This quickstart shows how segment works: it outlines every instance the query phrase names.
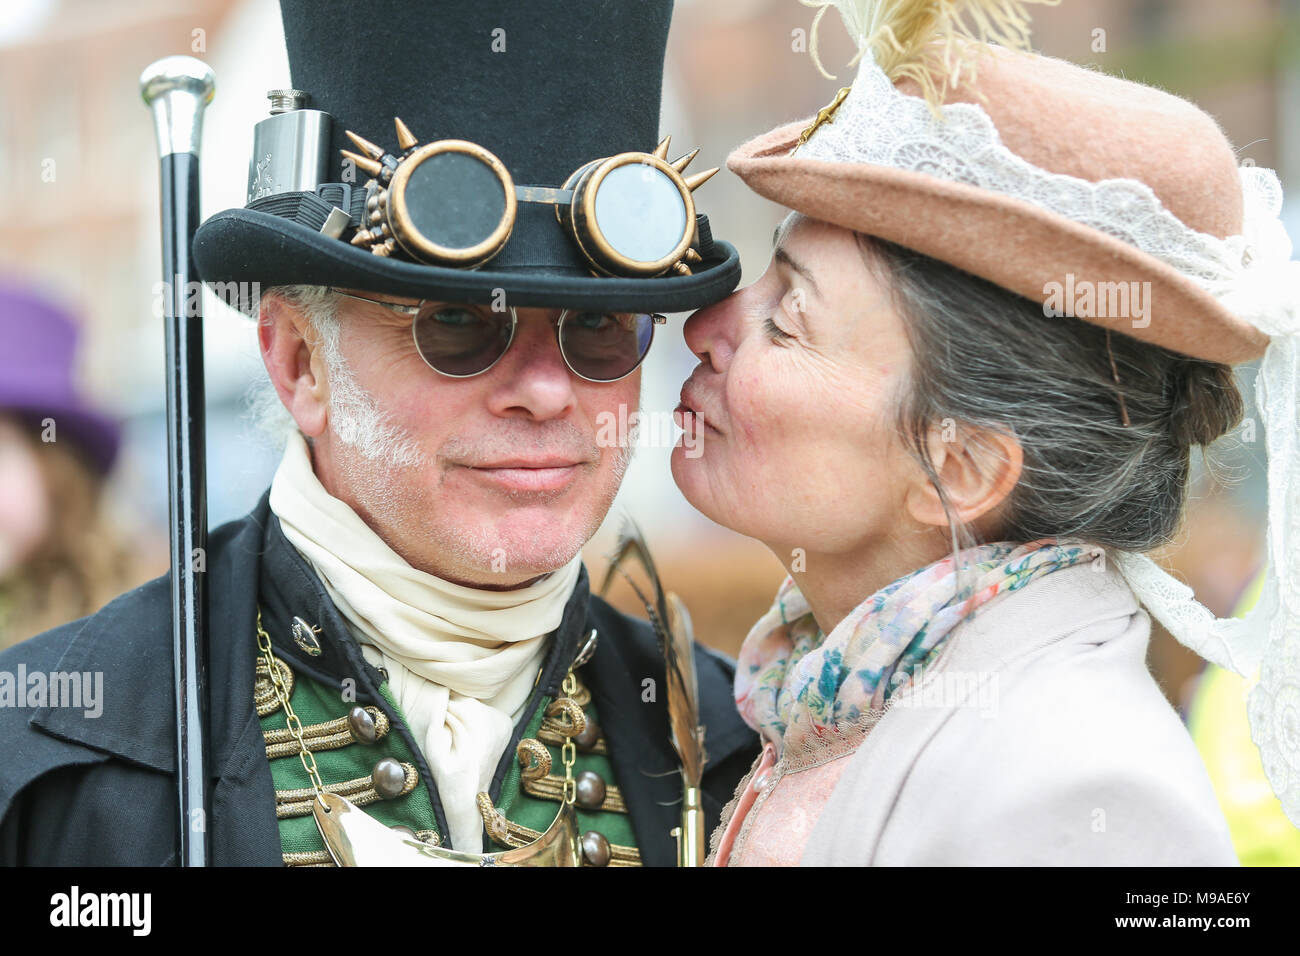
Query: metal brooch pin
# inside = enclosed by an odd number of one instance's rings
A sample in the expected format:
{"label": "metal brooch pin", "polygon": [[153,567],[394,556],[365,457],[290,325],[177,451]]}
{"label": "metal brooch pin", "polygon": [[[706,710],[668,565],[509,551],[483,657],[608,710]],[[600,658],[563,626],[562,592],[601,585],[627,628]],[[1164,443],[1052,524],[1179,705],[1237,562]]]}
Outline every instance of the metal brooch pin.
{"label": "metal brooch pin", "polygon": [[301,617],[296,616],[292,619],[291,628],[291,635],[296,645],[309,656],[318,657],[323,653],[323,648],[315,635],[322,631],[319,627],[308,623]]}

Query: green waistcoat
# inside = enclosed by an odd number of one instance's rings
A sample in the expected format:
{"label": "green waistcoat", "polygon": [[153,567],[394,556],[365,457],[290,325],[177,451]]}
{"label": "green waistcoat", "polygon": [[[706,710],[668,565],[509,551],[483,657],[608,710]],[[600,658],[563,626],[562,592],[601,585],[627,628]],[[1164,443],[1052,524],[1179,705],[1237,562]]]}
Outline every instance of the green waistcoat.
{"label": "green waistcoat", "polygon": [[[287,677],[291,705],[302,726],[303,736],[325,788],[336,790],[385,826],[406,828],[422,840],[441,845],[445,834],[439,833],[432,797],[400,732],[380,707],[359,708],[341,699],[338,688],[297,674]],[[288,730],[286,718],[259,657],[256,700],[276,794],[281,849],[286,866],[333,865],[311,813],[313,791],[296,742]],[[635,839],[598,730],[600,720],[589,693],[580,683],[574,695],[593,729],[580,741],[572,773],[580,782],[577,816],[585,848],[596,848],[587,861],[608,859],[608,865],[640,865]],[[484,850],[490,853],[527,842],[550,825],[560,806],[564,773],[557,722],[545,714],[553,698],[542,696],[527,723],[520,746],[531,748],[530,767],[538,768],[539,747],[550,755],[550,772],[530,781],[520,761],[512,761],[494,805],[508,823],[509,834],[497,833],[509,843],[485,835]],[[405,719],[385,682],[379,687],[391,714],[404,723]],[[289,668],[281,658],[282,677]]]}

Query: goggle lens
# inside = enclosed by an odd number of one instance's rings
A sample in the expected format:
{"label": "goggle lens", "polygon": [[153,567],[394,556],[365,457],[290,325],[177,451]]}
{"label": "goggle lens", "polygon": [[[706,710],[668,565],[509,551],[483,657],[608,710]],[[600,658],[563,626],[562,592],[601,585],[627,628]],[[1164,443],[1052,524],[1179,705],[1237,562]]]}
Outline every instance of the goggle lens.
{"label": "goggle lens", "polygon": [[418,248],[442,248],[455,253],[465,252],[490,240],[509,212],[505,189],[498,174],[490,164],[477,156],[461,152],[449,151],[433,155],[413,167],[405,182],[403,204]]}
{"label": "goggle lens", "polygon": [[687,211],[684,198],[667,174],[652,165],[625,165],[613,169],[601,179],[594,198],[595,224],[616,255],[637,262],[653,262],[669,255],[679,244],[687,227]]}

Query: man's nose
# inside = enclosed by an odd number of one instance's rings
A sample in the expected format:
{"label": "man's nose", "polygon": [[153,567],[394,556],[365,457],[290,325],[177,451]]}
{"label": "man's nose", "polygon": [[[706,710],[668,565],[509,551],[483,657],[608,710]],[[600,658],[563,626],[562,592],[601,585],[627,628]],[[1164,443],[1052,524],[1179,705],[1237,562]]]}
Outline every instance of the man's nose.
{"label": "man's nose", "polygon": [[565,362],[559,346],[555,326],[560,312],[553,310],[518,310],[513,340],[506,353],[490,373],[496,382],[489,399],[490,410],[495,414],[505,416],[524,416],[539,420],[563,417],[576,403],[573,374]]}

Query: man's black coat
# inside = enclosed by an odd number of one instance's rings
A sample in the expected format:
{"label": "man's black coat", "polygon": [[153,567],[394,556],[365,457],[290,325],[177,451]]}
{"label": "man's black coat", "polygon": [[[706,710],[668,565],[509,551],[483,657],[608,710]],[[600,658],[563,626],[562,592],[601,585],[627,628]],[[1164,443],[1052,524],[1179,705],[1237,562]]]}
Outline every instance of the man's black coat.
{"label": "man's black coat", "polygon": [[[0,707],[0,864],[88,865],[92,864],[175,865],[178,855],[169,581],[164,576],[116,599],[96,614],[35,637],[0,654],[0,672],[97,673],[103,673],[102,715],[89,718],[81,707]],[[329,680],[349,675],[358,681],[358,702],[379,702],[377,672],[367,665],[318,579],[286,540],[264,497],[253,513],[211,533],[207,557],[210,634],[209,695],[210,712],[211,858],[216,865],[281,865],[281,852],[272,779],[253,699],[256,609],[283,634],[294,613],[323,624],[324,658],[291,658],[290,665]],[[621,614],[590,593],[585,567],[546,655],[540,687],[555,694],[581,638],[597,629],[597,652],[581,673],[591,691],[643,860],[648,865],[673,865],[676,847],[668,832],[676,825],[681,792],[667,718],[663,660],[648,624]],[[757,737],[736,715],[731,693],[732,665],[724,657],[696,648],[702,714],[708,754],[703,799],[708,829],[716,828],[721,809],[757,753]],[[409,737],[445,834],[445,823],[428,768]],[[494,783],[494,800],[514,751],[513,742],[504,754]]]}

